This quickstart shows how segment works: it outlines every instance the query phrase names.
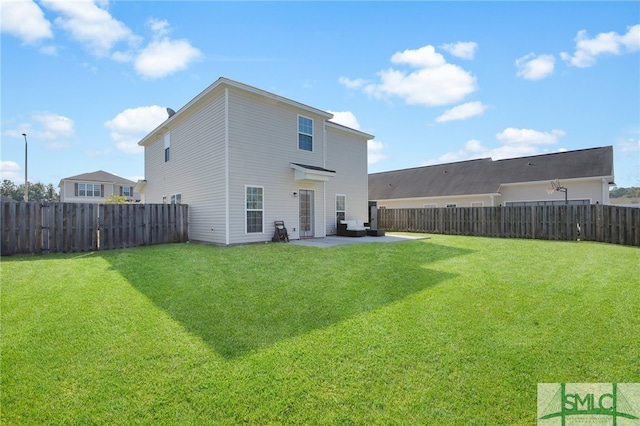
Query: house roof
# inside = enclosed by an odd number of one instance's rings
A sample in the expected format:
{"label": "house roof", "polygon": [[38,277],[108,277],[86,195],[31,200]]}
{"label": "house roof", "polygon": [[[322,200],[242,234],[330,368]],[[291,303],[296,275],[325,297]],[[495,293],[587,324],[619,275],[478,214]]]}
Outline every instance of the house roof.
{"label": "house roof", "polygon": [[63,181],[71,181],[94,182],[112,183],[114,184],[121,185],[134,186],[135,182],[118,176],[101,170],[93,172],[82,174],[61,179],[59,186],[61,186]]}
{"label": "house roof", "polygon": [[269,92],[246,84],[223,77],[220,77],[213,83],[173,114],[170,114],[167,119],[148,134],[137,144],[143,146],[154,140],[157,134],[162,133],[171,128],[171,123],[177,120],[194,106],[220,87],[230,87],[264,97],[276,102],[292,106],[323,117],[327,120],[332,118],[333,114]]}
{"label": "house roof", "polygon": [[488,158],[369,174],[369,199],[374,200],[466,195],[479,194],[498,194],[501,185],[528,182],[538,182],[556,180],[593,178],[597,177],[613,179],[613,147],[603,147],[499,160]]}

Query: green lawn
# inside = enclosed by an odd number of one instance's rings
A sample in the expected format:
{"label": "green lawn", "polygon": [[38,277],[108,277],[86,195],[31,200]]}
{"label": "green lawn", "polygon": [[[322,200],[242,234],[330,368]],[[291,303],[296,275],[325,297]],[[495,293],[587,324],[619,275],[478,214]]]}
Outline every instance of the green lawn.
{"label": "green lawn", "polygon": [[4,425],[57,424],[354,424],[534,424],[536,420],[536,394],[538,382],[640,382],[640,249],[595,243],[492,239],[435,235],[429,240],[351,245],[321,249],[285,244],[264,244],[225,248],[191,244],[173,244],[96,253],[1,258],[1,379],[0,422]]}

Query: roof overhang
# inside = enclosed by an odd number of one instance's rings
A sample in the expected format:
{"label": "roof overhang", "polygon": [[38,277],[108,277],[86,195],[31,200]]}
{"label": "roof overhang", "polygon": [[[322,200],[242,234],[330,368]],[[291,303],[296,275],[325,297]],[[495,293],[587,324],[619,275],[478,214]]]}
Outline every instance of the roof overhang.
{"label": "roof overhang", "polygon": [[135,186],[134,187],[134,192],[141,193],[142,193],[143,190],[147,183],[147,181],[145,180],[138,180]]}
{"label": "roof overhang", "polygon": [[296,163],[291,163],[291,167],[294,171],[294,180],[297,181],[320,182],[326,182],[330,180],[336,173],[335,171],[316,166],[313,166]]}

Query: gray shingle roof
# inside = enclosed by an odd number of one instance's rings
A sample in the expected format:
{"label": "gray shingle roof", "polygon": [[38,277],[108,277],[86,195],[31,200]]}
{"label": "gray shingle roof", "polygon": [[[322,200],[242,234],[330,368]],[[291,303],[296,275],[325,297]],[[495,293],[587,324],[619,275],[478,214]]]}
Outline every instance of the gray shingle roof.
{"label": "gray shingle roof", "polygon": [[135,182],[101,170],[93,172],[78,175],[64,178],[60,181],[70,180],[72,181],[95,182],[102,182],[111,183],[119,185],[135,186]]}
{"label": "gray shingle roof", "polygon": [[613,177],[613,147],[603,147],[499,160],[488,158],[369,174],[369,200],[375,200],[481,194],[497,194],[502,184],[525,182],[533,182],[594,177]]}

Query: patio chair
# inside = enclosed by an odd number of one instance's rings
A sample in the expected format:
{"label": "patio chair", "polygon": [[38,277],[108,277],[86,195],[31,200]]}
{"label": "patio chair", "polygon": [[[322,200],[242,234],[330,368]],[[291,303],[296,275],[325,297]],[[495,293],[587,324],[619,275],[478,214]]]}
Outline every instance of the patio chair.
{"label": "patio chair", "polygon": [[272,241],[275,242],[289,242],[289,239],[288,232],[284,224],[284,221],[274,221],[275,229],[274,236],[273,234]]}

